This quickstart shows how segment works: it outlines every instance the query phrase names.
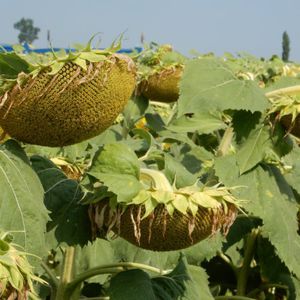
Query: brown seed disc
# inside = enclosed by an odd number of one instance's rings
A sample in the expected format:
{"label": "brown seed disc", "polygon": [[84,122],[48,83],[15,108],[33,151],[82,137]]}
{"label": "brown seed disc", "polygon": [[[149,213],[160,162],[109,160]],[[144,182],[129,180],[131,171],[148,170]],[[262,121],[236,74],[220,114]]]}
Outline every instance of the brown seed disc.
{"label": "brown seed disc", "polygon": [[23,87],[17,85],[6,95],[8,96],[0,110],[0,124],[9,135],[23,142],[40,145],[57,147],[73,144],[95,136],[99,134],[111,125],[122,110],[130,97],[135,87],[136,75],[135,65],[129,57],[119,54],[114,54],[104,61],[97,63],[89,63],[86,71],[82,70],[79,66],[71,62],[67,63],[56,75],[51,75],[46,72],[41,72],[37,77],[29,79]]}
{"label": "brown seed disc", "polygon": [[144,96],[151,100],[168,103],[177,101],[179,96],[179,82],[181,78],[183,67],[173,67],[171,68],[165,69],[162,71],[149,76],[147,80],[142,81],[140,88]]}
{"label": "brown seed disc", "polygon": [[292,127],[291,124],[292,116],[290,115],[285,115],[287,116],[283,116],[280,120],[281,123],[288,132],[299,138],[300,138],[300,115],[297,116],[295,120],[294,124]]}
{"label": "brown seed disc", "polygon": [[146,249],[156,251],[168,251],[184,249],[191,246],[221,230],[226,234],[236,217],[237,211],[236,206],[229,204],[226,212],[223,207],[215,210],[199,207],[195,218],[191,214],[185,215],[176,210],[171,217],[163,205],[158,206],[151,215],[141,221],[144,210],[144,206],[132,205],[128,206],[122,214],[121,210],[112,212],[109,207],[107,201],[101,201],[91,207],[90,215],[93,226],[94,232],[100,230],[103,234],[103,229],[112,229],[113,232],[136,246]]}

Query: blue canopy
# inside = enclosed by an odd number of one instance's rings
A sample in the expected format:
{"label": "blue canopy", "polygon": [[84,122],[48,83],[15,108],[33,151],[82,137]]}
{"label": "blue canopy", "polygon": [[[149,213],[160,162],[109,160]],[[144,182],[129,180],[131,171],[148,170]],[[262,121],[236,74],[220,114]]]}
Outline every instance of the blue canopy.
{"label": "blue canopy", "polygon": [[[60,50],[63,49],[67,52],[74,51],[75,51],[75,49],[69,48],[41,48],[33,49],[26,43],[22,44],[22,45],[24,48],[25,53],[35,52],[38,53],[45,53],[55,51],[55,52]],[[135,47],[133,48],[124,48],[118,51],[120,53],[131,53],[135,51],[139,53],[140,51],[141,53],[142,49],[141,47]],[[9,52],[13,51],[13,47],[11,45],[7,44],[0,44],[0,53],[1,51],[5,51]]]}

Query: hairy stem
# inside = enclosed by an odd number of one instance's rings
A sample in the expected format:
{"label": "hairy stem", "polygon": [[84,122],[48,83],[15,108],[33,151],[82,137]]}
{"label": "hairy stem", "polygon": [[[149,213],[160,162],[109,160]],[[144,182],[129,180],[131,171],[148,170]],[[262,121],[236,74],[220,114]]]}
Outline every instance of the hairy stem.
{"label": "hairy stem", "polygon": [[221,259],[229,265],[236,275],[238,274],[238,269],[231,260],[231,259],[222,252],[220,251],[218,251],[217,254]]}
{"label": "hairy stem", "polygon": [[218,296],[214,298],[216,299],[214,300],[255,300],[255,298],[252,298],[240,296]]}
{"label": "hairy stem", "polygon": [[286,95],[296,94],[300,93],[300,85],[295,85],[297,86],[294,86],[282,88],[269,92],[268,92],[264,95],[268,98],[279,96]]}
{"label": "hairy stem", "polygon": [[232,127],[228,127],[225,131],[225,132],[222,139],[218,149],[217,152],[217,156],[223,156],[227,154],[229,150],[234,133]]}
{"label": "hairy stem", "polygon": [[43,268],[50,278],[51,285],[55,288],[57,288],[59,284],[59,281],[56,276],[54,272],[49,268],[45,262],[41,262],[41,264],[42,268]]}
{"label": "hairy stem", "polygon": [[85,280],[98,275],[103,274],[112,274],[117,273],[130,269],[141,269],[161,275],[163,275],[169,272],[170,271],[164,271],[160,269],[146,265],[138,263],[124,262],[125,263],[109,264],[100,266],[90,269],[85,272],[83,272],[75,277],[72,281],[67,284],[66,287],[67,294],[71,294],[72,292],[78,285],[79,284]]}
{"label": "hairy stem", "polygon": [[255,248],[255,246],[259,230],[254,228],[250,234],[248,234],[245,245],[245,252],[244,257],[243,264],[240,270],[239,271],[237,279],[237,295],[242,296],[246,295],[246,290],[249,273],[251,267],[251,263],[253,259]]}
{"label": "hairy stem", "polygon": [[67,285],[72,281],[74,274],[75,251],[75,247],[71,246],[72,247],[67,247],[64,254],[64,259],[61,274],[59,283],[57,291],[56,300],[69,299],[70,299],[69,294],[67,296],[66,289]]}
{"label": "hairy stem", "polygon": [[287,296],[289,296],[288,293],[289,290],[287,286],[286,285],[271,283],[267,284],[264,284],[248,293],[247,296],[250,297],[255,297],[258,293],[267,289],[274,288],[285,289],[287,292]]}

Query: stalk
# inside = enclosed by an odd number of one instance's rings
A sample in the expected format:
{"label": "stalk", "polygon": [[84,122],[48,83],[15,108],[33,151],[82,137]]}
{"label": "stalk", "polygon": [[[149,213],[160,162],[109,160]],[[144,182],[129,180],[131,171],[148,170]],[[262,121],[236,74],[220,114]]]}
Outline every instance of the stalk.
{"label": "stalk", "polygon": [[242,296],[218,296],[214,298],[216,299],[214,300],[255,300],[255,298],[251,298]]}
{"label": "stalk", "polygon": [[244,248],[245,246],[245,251],[243,264],[239,272],[237,279],[237,295],[240,296],[245,296],[246,294],[247,280],[248,282],[249,272],[251,267],[251,263],[253,259],[257,237],[259,232],[258,229],[254,229],[248,236]]}
{"label": "stalk", "polygon": [[71,247],[67,247],[65,251],[63,264],[59,283],[57,291],[56,300],[70,299],[71,294],[67,294],[66,292],[66,288],[68,284],[72,281],[74,275],[75,257],[75,248],[76,247],[72,246]]}
{"label": "stalk", "polygon": [[88,270],[78,275],[70,282],[66,284],[65,289],[65,295],[71,295],[72,293],[80,283],[92,277],[103,274],[113,274],[128,270],[129,269],[143,269],[150,272],[155,273],[159,275],[163,275],[169,272],[170,271],[164,271],[160,269],[146,265],[138,263],[135,263],[125,262],[123,263],[109,264],[96,267]]}
{"label": "stalk", "polygon": [[287,297],[289,297],[289,290],[287,286],[285,285],[273,283],[269,283],[271,284],[264,284],[248,293],[247,296],[250,297],[254,297],[260,292],[270,288],[274,288],[285,289],[287,292]]}
{"label": "stalk", "polygon": [[217,156],[223,156],[227,154],[229,150],[234,133],[232,127],[228,127],[225,131],[225,132],[222,139],[218,149],[217,152]]}
{"label": "stalk", "polygon": [[270,92],[265,93],[265,96],[268,98],[279,96],[286,95],[296,94],[300,93],[300,85],[296,85],[296,86],[287,87],[278,89]]}

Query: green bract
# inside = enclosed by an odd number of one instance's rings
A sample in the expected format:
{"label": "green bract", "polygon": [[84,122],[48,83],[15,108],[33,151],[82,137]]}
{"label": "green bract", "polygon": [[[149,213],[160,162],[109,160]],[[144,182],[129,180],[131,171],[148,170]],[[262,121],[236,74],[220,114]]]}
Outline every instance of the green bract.
{"label": "green bract", "polygon": [[266,95],[269,99],[272,105],[269,111],[268,110],[268,115],[276,114],[276,120],[280,120],[289,133],[290,132],[299,138],[300,133],[299,130],[299,121],[300,121],[298,117],[300,112],[300,86],[292,86],[279,89],[266,93]]}
{"label": "green bract", "polygon": [[0,299],[34,299],[38,300],[39,299],[37,295],[34,290],[33,283],[35,281],[45,284],[43,280],[33,274],[33,269],[29,263],[27,259],[28,254],[18,249],[17,246],[10,242],[7,235],[0,231],[1,234],[0,239]]}

